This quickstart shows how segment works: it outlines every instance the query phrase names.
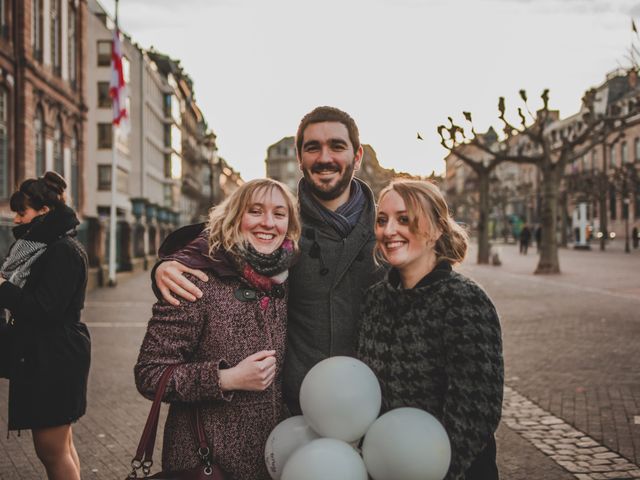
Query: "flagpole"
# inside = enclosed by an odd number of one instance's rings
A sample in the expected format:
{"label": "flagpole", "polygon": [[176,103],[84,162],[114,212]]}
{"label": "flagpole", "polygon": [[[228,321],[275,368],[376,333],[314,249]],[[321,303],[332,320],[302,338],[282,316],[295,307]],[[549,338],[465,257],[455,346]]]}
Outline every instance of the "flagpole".
{"label": "flagpole", "polygon": [[[117,226],[116,217],[116,189],[117,167],[117,151],[116,142],[118,127],[118,123],[112,121],[112,153],[111,176],[111,193],[110,216],[110,225],[109,230],[110,234],[109,249],[109,268],[108,273],[109,275],[108,286],[116,286],[116,230]],[[118,4],[119,0],[115,0],[115,24],[116,34],[119,35],[118,16]]]}

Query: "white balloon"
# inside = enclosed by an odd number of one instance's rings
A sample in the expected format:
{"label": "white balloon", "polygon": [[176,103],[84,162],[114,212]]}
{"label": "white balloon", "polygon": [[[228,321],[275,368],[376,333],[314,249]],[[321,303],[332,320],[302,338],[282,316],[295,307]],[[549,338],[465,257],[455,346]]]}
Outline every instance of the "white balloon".
{"label": "white balloon", "polygon": [[348,444],[339,440],[328,438],[320,438],[313,441],[295,451],[285,465],[282,475],[281,480],[367,480],[367,472],[363,461],[356,451]]}
{"label": "white balloon", "polygon": [[303,416],[299,415],[287,419],[279,423],[270,434],[265,445],[265,462],[270,476],[275,480],[280,480],[284,466],[291,455],[294,451],[315,439],[319,438],[319,435],[313,431],[306,421]]}
{"label": "white balloon", "polygon": [[304,417],[312,428],[322,436],[352,442],[362,437],[379,414],[381,403],[381,390],[375,374],[362,362],[352,357],[336,356],[324,360],[315,365],[306,375],[300,388],[300,404]]}
{"label": "white balloon", "polygon": [[371,426],[364,439],[362,450],[364,461],[369,475],[375,480],[442,480],[448,471],[451,458],[451,449],[448,436],[443,426],[431,414],[416,408],[400,408],[390,411],[378,418]]}

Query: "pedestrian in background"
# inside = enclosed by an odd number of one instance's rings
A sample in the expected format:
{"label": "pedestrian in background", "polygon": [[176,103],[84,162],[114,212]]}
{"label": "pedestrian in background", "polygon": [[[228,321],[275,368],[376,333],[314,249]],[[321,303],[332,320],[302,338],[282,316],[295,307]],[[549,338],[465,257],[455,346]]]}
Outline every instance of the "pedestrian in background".
{"label": "pedestrian in background", "polygon": [[540,224],[538,224],[535,229],[535,234],[536,248],[538,253],[540,253],[541,249],[542,233],[542,228]]}
{"label": "pedestrian in background", "polygon": [[66,181],[55,172],[46,172],[44,176],[25,180],[10,198],[10,209],[15,212],[13,233],[16,239],[0,269],[0,308],[5,308],[10,317],[9,326],[2,335],[10,335],[8,372],[9,382],[9,430],[31,429],[36,453],[43,464],[50,480],[80,480],[80,461],[74,445],[71,425],[85,413],[88,372],[90,364],[90,339],[88,330],[81,320],[87,282],[87,259],[84,250],[74,237],[79,223],[75,213],[65,202]]}
{"label": "pedestrian in background", "polygon": [[452,270],[452,265],[461,262],[466,254],[468,242],[467,234],[451,217],[445,200],[436,186],[427,181],[394,181],[380,193],[375,228],[377,257],[391,266],[387,278],[371,287],[365,295],[357,349],[358,357],[374,370],[382,387],[383,411],[401,407],[416,407],[431,413],[443,424],[451,442],[452,458],[445,480],[494,480],[498,478],[494,433],[500,420],[503,390],[503,361],[500,323],[494,306],[484,291],[471,280]]}
{"label": "pedestrian in background", "polygon": [[528,251],[528,247],[530,242],[531,236],[531,231],[528,224],[524,224],[524,225],[520,232],[519,239],[519,246],[520,254],[526,255]]}
{"label": "pedestrian in background", "polygon": [[162,400],[171,403],[165,427],[162,457],[163,471],[189,470],[200,465],[196,440],[191,433],[191,410],[197,406],[214,461],[235,480],[266,480],[270,478],[264,462],[264,446],[269,434],[282,418],[282,372],[285,350],[287,310],[288,271],[295,257],[300,231],[296,200],[283,184],[267,178],[245,183],[223,202],[212,209],[207,226],[189,226],[173,235],[172,240],[186,236],[191,240],[194,228],[199,229],[196,240],[164,260],[177,260],[194,275],[193,281],[203,294],[198,302],[184,302],[174,305],[162,300],[155,304],[135,369],[136,388],[147,398],[153,398],[161,376],[167,366],[176,365]]}
{"label": "pedestrian in background", "polygon": [[632,239],[633,249],[637,249],[640,243],[640,240],[638,228],[635,224],[632,230]]}

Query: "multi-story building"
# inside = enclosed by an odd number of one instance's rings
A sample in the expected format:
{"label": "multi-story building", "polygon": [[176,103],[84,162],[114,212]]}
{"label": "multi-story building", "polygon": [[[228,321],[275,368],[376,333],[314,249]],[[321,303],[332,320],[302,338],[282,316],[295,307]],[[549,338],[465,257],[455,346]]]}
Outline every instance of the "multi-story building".
{"label": "multi-story building", "polygon": [[[230,166],[224,158],[219,157],[219,161],[214,166],[214,172],[217,172],[214,176],[214,191],[218,191],[218,196],[214,197],[216,203],[229,196],[240,186],[244,183],[239,173]],[[218,180],[216,183],[215,178],[216,174],[218,176]]]}
{"label": "multi-story building", "polygon": [[[640,113],[626,119],[624,127],[620,130],[614,128],[603,138],[599,138],[592,148],[566,167],[563,188],[564,208],[568,217],[575,216],[579,204],[587,204],[587,212],[590,229],[598,235],[606,235],[610,237],[624,237],[629,223],[640,227],[640,136]],[[636,71],[613,71],[602,84],[595,88],[595,108],[597,114],[624,115],[630,112],[629,108],[635,108],[640,91]],[[580,120],[581,114],[576,114],[565,121],[564,128],[568,128]]]}
{"label": "multi-story building", "polygon": [[375,150],[369,144],[363,144],[363,159],[359,170],[355,172],[355,176],[366,182],[371,188],[376,200],[380,191],[395,177],[414,178],[410,175],[405,173],[397,172],[393,169],[388,169],[381,166],[378,160]]}
{"label": "multi-story building", "polygon": [[[640,151],[640,114],[629,116],[622,127],[613,123],[604,137],[590,138],[575,149],[576,153],[584,152],[566,166],[559,194],[558,229],[562,241],[571,240],[577,225],[573,225],[580,204],[586,204],[589,228],[593,233],[615,237],[624,236],[629,223],[640,226]],[[494,170],[491,191],[493,211],[492,216],[497,228],[499,216],[508,220],[509,228],[526,222],[537,223],[542,200],[540,190],[541,175],[538,166],[531,164],[515,164],[507,162],[500,165]],[[621,118],[635,107],[640,90],[635,71],[617,71],[608,75],[605,82],[594,89],[593,111],[589,115],[605,115]],[[460,219],[472,225],[476,225],[479,212],[476,207],[478,189],[473,171],[452,153],[446,157],[446,188],[449,200]],[[552,138],[568,138],[579,129],[587,110],[585,104],[579,112],[562,120],[557,111],[550,111],[552,120],[545,130]],[[465,154],[480,161],[488,154],[465,144]],[[523,135],[513,141],[527,141]],[[511,232],[517,234],[518,227]]]}
{"label": "multi-story building", "polygon": [[[83,187],[86,108],[85,103],[85,73],[87,0],[0,0],[0,251],[5,251],[11,239],[9,226],[12,216],[8,206],[8,198],[18,182],[27,177],[39,175],[48,170],[56,170],[68,180],[68,200],[83,215],[87,194]],[[86,242],[86,236],[81,234],[80,238]]]}
{"label": "multi-story building", "polygon": [[287,136],[267,148],[267,158],[265,159],[266,173],[267,177],[280,181],[289,187],[293,192],[297,191],[298,183],[302,175],[298,162],[296,154],[295,138],[292,136]]}
{"label": "multi-story building", "polygon": [[[89,227],[89,256],[91,266],[101,269],[108,261],[107,257],[109,236],[108,231],[111,201],[111,178],[115,177],[116,188],[115,201],[117,220],[116,238],[117,266],[119,270],[130,269],[132,260],[129,250],[130,236],[128,227],[131,220],[130,184],[132,168],[139,158],[141,138],[140,123],[140,109],[133,106],[129,97],[127,103],[129,132],[121,128],[118,135],[114,135],[112,105],[110,95],[111,64],[114,23],[97,0],[87,0],[89,13],[87,21],[87,96],[88,112],[86,154],[88,159],[85,180],[88,191],[93,192],[87,199],[86,211]],[[139,90],[141,78],[131,72],[139,72],[143,54],[126,35],[121,35],[124,79],[130,90]],[[115,155],[116,172],[111,171]]]}
{"label": "multi-story building", "polygon": [[217,155],[216,136],[208,128],[206,120],[195,100],[193,80],[184,72],[178,61],[151,49],[147,54],[157,67],[158,72],[165,78],[172,91],[165,96],[165,107],[172,120],[165,125],[165,144],[170,150],[166,157],[165,168],[172,178],[179,179],[171,193],[179,216],[179,223],[187,223],[201,221],[205,218],[215,196],[219,191],[218,185],[219,160]]}
{"label": "multi-story building", "polygon": [[109,220],[111,201],[112,162],[115,158],[117,228],[116,235],[117,269],[126,270],[148,263],[147,256],[154,255],[160,242],[176,225],[202,220],[214,200],[220,201],[221,188],[215,188],[214,181],[218,181],[216,136],[207,129],[206,122],[194,99],[192,82],[177,61],[154,50],[145,51],[133,42],[130,37],[122,34],[123,70],[128,92],[126,129],[120,128],[118,136],[113,136],[111,100],[109,96],[109,81],[111,77],[111,54],[114,23],[98,0],[89,0],[88,72],[87,76],[89,112],[87,154],[92,163],[87,170],[87,187],[93,194],[86,210],[91,215],[90,234],[90,257],[92,264],[103,271],[107,261]]}

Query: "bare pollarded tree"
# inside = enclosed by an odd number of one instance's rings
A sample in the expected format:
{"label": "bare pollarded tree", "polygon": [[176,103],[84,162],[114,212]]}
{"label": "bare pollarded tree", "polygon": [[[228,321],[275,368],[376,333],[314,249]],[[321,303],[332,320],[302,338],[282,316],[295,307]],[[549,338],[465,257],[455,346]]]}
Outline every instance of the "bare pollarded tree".
{"label": "bare pollarded tree", "polygon": [[[541,190],[542,204],[541,212],[542,238],[539,261],[535,273],[540,274],[560,273],[557,236],[558,203],[561,180],[568,164],[586,153],[602,138],[606,138],[609,133],[622,130],[630,117],[637,114],[639,104],[634,96],[614,105],[606,105],[604,109],[598,104],[597,91],[593,89],[584,94],[581,112],[568,119],[560,121],[558,112],[549,108],[549,90],[544,90],[541,95],[542,107],[534,113],[530,110],[526,92],[522,89],[519,93],[523,106],[517,109],[519,124],[514,124],[507,119],[504,97],[500,97],[498,104],[499,118],[502,124],[503,137],[497,142],[490,144],[475,131],[471,113],[462,112],[469,126],[470,135],[449,116],[449,125],[439,125],[438,130],[442,144],[445,148],[472,168],[478,175],[480,187],[480,223],[484,223],[479,230],[479,249],[486,248],[488,257],[488,237],[487,224],[489,208],[489,173],[499,164],[506,161],[537,165],[541,175]],[[472,148],[482,152],[481,156],[468,154]]]}

